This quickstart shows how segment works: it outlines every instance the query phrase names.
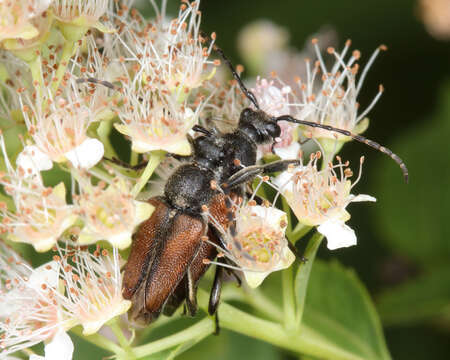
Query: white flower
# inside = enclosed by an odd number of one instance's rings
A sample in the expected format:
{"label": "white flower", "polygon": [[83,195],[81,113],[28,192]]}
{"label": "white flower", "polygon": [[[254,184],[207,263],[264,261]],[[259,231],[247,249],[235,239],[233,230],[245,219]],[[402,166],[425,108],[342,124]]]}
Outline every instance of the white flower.
{"label": "white flower", "polygon": [[65,317],[61,304],[61,299],[58,292],[59,281],[58,274],[58,265],[54,260],[34,270],[10,248],[0,241],[0,301],[2,305],[0,309],[0,357],[32,346],[40,342],[54,338],[60,331],[64,331],[75,325],[73,320]]}
{"label": "white flower", "polygon": [[143,153],[156,150],[164,150],[168,152],[183,155],[190,155],[191,151],[191,147],[187,137],[189,131],[197,121],[198,115],[198,110],[194,113],[192,109],[183,104],[178,103],[174,95],[162,93],[152,88],[152,84],[144,85],[133,84],[130,86],[125,86],[125,92],[126,100],[122,108],[118,110],[119,117],[123,124],[115,124],[116,129],[123,134],[130,137],[132,142],[132,150],[139,153]]}
{"label": "white flower", "polygon": [[68,83],[64,82],[64,90],[54,98],[48,89],[42,101],[39,96],[35,102],[26,97],[27,105],[23,106],[24,119],[30,134],[40,152],[44,154],[54,162],[61,162],[70,161],[74,167],[87,169],[95,165],[103,156],[104,151],[103,144],[97,140],[87,137],[87,130],[90,124],[95,121],[95,114],[91,111],[89,102],[80,97],[77,85],[72,80]]}
{"label": "white flower", "polygon": [[64,309],[67,316],[83,326],[83,335],[89,335],[94,334],[108,321],[126,312],[131,307],[131,302],[122,298],[122,279],[120,269],[120,259],[117,249],[114,249],[111,255],[105,250],[98,248],[93,254],[83,249],[67,247],[63,249],[59,248],[60,256],[58,256],[59,268],[59,275],[65,286],[63,294],[64,298]]}
{"label": "white flower", "polygon": [[30,356],[29,360],[71,360],[73,355],[74,347],[72,341],[67,333],[63,331],[59,331],[54,337],[51,342],[45,345],[44,352],[45,350],[45,357],[34,354]]}
{"label": "white flower", "polygon": [[225,249],[220,249],[219,256],[225,256],[238,266],[238,270],[243,271],[246,282],[250,287],[255,288],[260,285],[265,278],[272,272],[284,269],[290,266],[295,259],[295,255],[289,249],[287,240],[285,237],[285,232],[287,224],[287,218],[284,212],[273,207],[258,206],[249,202],[248,204],[240,207],[235,204],[235,227],[235,235],[231,229],[224,230],[218,223],[216,219],[212,219],[223,233],[225,244]]}
{"label": "white flower", "polygon": [[255,86],[252,90],[257,99],[261,109],[270,115],[275,117],[291,113],[289,107],[290,103],[289,95],[292,92],[290,86],[284,86],[279,80],[275,79],[268,81],[267,79],[258,77]]}
{"label": "white flower", "polygon": [[155,8],[157,15],[149,29],[147,22],[136,21],[136,15],[130,19],[126,19],[128,26],[119,38],[126,50],[130,64],[138,66],[137,77],[148,83],[152,83],[159,88],[170,92],[181,102],[190,94],[191,90],[198,88],[208,79],[215,75],[215,66],[221,62],[214,62],[209,58],[212,51],[215,35],[211,35],[212,41],[206,46],[204,39],[200,36],[200,27],[201,13],[199,9],[200,1],[194,2],[183,2],[180,7],[178,18],[170,19],[166,17],[165,1],[161,9]]}
{"label": "white flower", "polygon": [[13,241],[29,243],[38,251],[47,251],[53,246],[64,231],[74,224],[76,217],[73,206],[67,205],[65,197],[66,191],[63,182],[54,187],[45,187],[40,176],[27,177],[25,172],[20,166],[16,171],[12,166],[7,156],[3,136],[0,136],[0,146],[4,156],[7,172],[0,176],[0,185],[4,186],[6,194],[10,196],[15,207],[15,211],[9,211],[6,203],[0,203],[0,213],[2,216],[2,221],[0,224],[0,232],[7,232],[9,239]]}
{"label": "white flower", "polygon": [[356,244],[355,232],[344,223],[350,219],[350,215],[346,210],[347,205],[352,202],[365,201],[377,201],[373,197],[366,195],[355,196],[349,193],[359,180],[361,173],[361,169],[358,177],[353,183],[349,180],[353,173],[348,167],[348,163],[343,164],[337,156],[338,164],[334,165],[330,163],[322,170],[318,170],[317,163],[320,157],[320,153],[312,155],[309,163],[305,166],[301,166],[291,171],[286,171],[273,180],[275,184],[286,199],[296,216],[299,222],[307,226],[318,226],[318,231],[327,237],[328,247],[331,250]]}
{"label": "white flower", "polygon": [[131,194],[131,185],[121,179],[117,178],[109,184],[106,189],[106,182],[100,182],[95,186],[90,184],[89,179],[80,179],[81,195],[74,197],[80,211],[80,217],[84,222],[84,226],[78,237],[78,244],[91,244],[101,240],[106,240],[111,243],[115,248],[124,249],[131,245],[132,237],[135,227],[150,216],[153,208],[149,203],[134,200]]}
{"label": "white flower", "polygon": [[39,35],[39,31],[33,23],[33,20],[45,11],[49,7],[51,0],[4,0],[0,2],[0,41],[7,39],[31,39]]}
{"label": "white flower", "polygon": [[[294,116],[305,120],[335,127],[359,134],[366,130],[369,122],[366,116],[376,103],[382,94],[384,88],[380,85],[378,93],[368,107],[360,113],[357,98],[367,74],[375,59],[381,50],[386,50],[385,45],[377,48],[362,71],[358,80],[356,77],[360,70],[357,62],[361,55],[358,50],[354,50],[347,61],[345,57],[352,43],[347,41],[341,53],[336,52],[332,47],[328,47],[328,53],[334,56],[336,60],[331,69],[327,68],[320,52],[317,39],[313,39],[312,42],[316,52],[317,60],[312,68],[309,59],[306,63],[307,71],[306,79],[297,78],[300,94],[300,98],[296,115],[293,108]],[[307,137],[319,138],[327,153],[332,151],[337,139],[341,144],[351,139],[343,135],[317,128],[304,127],[304,132]]]}

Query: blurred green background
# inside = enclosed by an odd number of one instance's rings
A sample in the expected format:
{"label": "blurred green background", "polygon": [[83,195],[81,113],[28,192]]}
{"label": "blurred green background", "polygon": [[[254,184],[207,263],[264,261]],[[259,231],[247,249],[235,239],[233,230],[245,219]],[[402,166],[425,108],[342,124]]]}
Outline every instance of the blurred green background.
{"label": "blurred green background", "polygon": [[[369,104],[381,82],[386,90],[378,104],[370,114],[371,124],[365,135],[391,148],[404,159],[410,170],[410,183],[406,186],[396,165],[386,157],[362,145],[353,143],[344,147],[341,155],[355,164],[361,155],[366,156],[362,180],[356,188],[356,193],[365,193],[375,196],[379,201],[374,204],[356,204],[350,207],[350,226],[357,231],[359,246],[329,252],[323,244],[318,256],[323,259],[337,258],[345,266],[353,268],[367,287],[375,301],[383,323],[388,346],[394,359],[450,359],[450,229],[448,222],[450,211],[450,42],[436,39],[430,36],[421,20],[421,10],[416,1],[408,0],[350,0],[284,1],[262,0],[202,0],[203,31],[218,33],[218,43],[235,63],[245,63],[238,50],[237,37],[244,26],[255,20],[266,19],[285,28],[290,33],[290,46],[300,51],[309,37],[327,24],[337,32],[339,49],[347,38],[352,38],[353,47],[362,51],[362,64],[377,46],[385,43],[390,50],[380,56],[370,71],[359,100],[363,104]],[[219,337],[209,338],[180,357],[184,359],[292,359],[290,354],[281,352],[269,345],[237,335],[225,332]],[[169,0],[169,5],[175,12],[179,2]],[[149,11],[143,0],[143,12]],[[247,77],[259,75],[246,72]]]}

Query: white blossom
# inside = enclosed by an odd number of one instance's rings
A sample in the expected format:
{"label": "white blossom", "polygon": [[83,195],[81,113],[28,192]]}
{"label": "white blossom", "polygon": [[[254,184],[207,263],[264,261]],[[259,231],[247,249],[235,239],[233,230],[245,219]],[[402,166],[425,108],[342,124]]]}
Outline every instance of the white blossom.
{"label": "white blossom", "polygon": [[332,250],[356,244],[356,236],[353,230],[344,223],[350,219],[350,215],[345,208],[352,202],[365,201],[377,201],[373,197],[366,195],[353,195],[349,192],[358,182],[361,175],[361,168],[358,178],[352,183],[350,179],[354,173],[348,168],[349,163],[342,163],[338,156],[338,164],[329,164],[319,171],[317,163],[321,156],[317,153],[312,155],[309,163],[288,171],[284,172],[274,179],[273,182],[287,201],[294,212],[299,222],[307,226],[318,226],[318,231],[327,237],[328,248]]}
{"label": "white blossom", "polygon": [[107,250],[98,248],[94,253],[78,248],[67,247],[58,249],[60,254],[57,258],[59,266],[59,276],[65,286],[62,293],[64,310],[67,317],[72,319],[83,326],[83,335],[89,335],[94,334],[108,321],[126,312],[131,307],[131,302],[122,298],[122,278],[120,270],[120,258],[117,249],[113,250],[111,255]]}
{"label": "white blossom", "polygon": [[[294,262],[295,256],[289,248],[285,233],[287,222],[287,217],[284,212],[273,207],[259,206],[251,202],[240,206],[235,203],[233,208],[235,220],[235,224],[230,225],[230,228],[225,229],[213,218],[211,219],[222,232],[225,245],[224,249],[219,249],[219,258],[224,256],[238,266],[237,270],[243,271],[244,276],[247,283],[250,287],[255,288],[259,286],[262,282],[270,273],[287,268]],[[218,265],[228,266],[221,263],[215,263]]]}
{"label": "white blossom", "polygon": [[92,185],[89,179],[80,178],[81,195],[73,195],[77,205],[80,217],[84,221],[84,226],[78,236],[78,244],[91,244],[101,240],[106,240],[111,243],[115,248],[124,249],[131,245],[132,237],[135,227],[150,216],[153,209],[149,203],[135,200],[131,194],[131,185],[123,179],[116,178],[108,184],[102,180],[96,185]]}
{"label": "white blossom", "polygon": [[[77,86],[73,80],[64,83],[64,90],[54,97],[47,89],[43,99],[37,98],[36,103],[27,97],[23,100],[27,101],[23,107],[24,119],[29,132],[37,148],[54,162],[63,162],[70,161],[74,167],[86,169],[92,167],[102,159],[104,152],[103,144],[98,141],[87,136],[87,130],[90,124],[96,120],[95,114],[90,108],[89,99],[80,97]],[[38,163],[38,167],[44,168],[44,164]],[[45,164],[48,160],[41,157]]]}
{"label": "white blossom", "polygon": [[54,260],[34,270],[10,248],[0,240],[0,301],[2,305],[0,309],[0,357],[32,346],[40,342],[53,339],[59,332],[65,331],[76,324],[73,320],[64,316],[58,291],[59,284],[58,265]]}
{"label": "white blossom", "polygon": [[[360,74],[360,68],[357,62],[362,55],[358,50],[354,50],[349,58],[345,59],[352,41],[347,41],[343,50],[339,53],[332,47],[328,48],[327,52],[335,58],[335,62],[329,70],[320,52],[317,39],[313,39],[312,43],[316,52],[317,59],[312,67],[310,61],[306,59],[306,79],[296,78],[300,94],[297,106],[292,105],[292,110],[294,117],[309,121],[331,126],[358,134],[362,133],[367,129],[369,121],[366,116],[375,105],[383,92],[383,86],[379,85],[379,91],[370,104],[361,112],[357,98],[370,68],[381,50],[386,50],[384,44],[376,49]],[[336,152],[336,140],[341,144],[351,139],[344,135],[318,128],[304,127],[303,131],[306,136],[318,138],[327,153]]]}
{"label": "white blossom", "polygon": [[63,232],[71,226],[76,220],[73,206],[66,203],[64,182],[52,187],[45,187],[39,175],[31,177],[25,175],[30,174],[20,167],[14,170],[7,156],[3,136],[0,136],[0,143],[7,171],[0,175],[0,185],[4,186],[6,194],[10,196],[16,211],[9,210],[6,202],[0,202],[0,212],[2,219],[0,226],[0,232],[8,234],[8,238],[13,241],[29,243],[38,251],[47,251],[54,245]]}
{"label": "white blossom", "polygon": [[199,110],[195,112],[185,104],[178,103],[174,95],[161,93],[152,88],[151,84],[144,85],[134,84],[125,88],[126,102],[118,112],[122,124],[114,124],[117,130],[131,139],[132,143],[132,150],[139,153],[143,153],[156,150],[164,150],[168,152],[183,155],[188,155],[192,152],[187,136],[189,131],[197,121]]}
{"label": "white blossom", "polygon": [[0,41],[7,39],[31,39],[39,35],[39,30],[33,20],[43,13],[49,6],[52,0],[4,0],[0,2]]}

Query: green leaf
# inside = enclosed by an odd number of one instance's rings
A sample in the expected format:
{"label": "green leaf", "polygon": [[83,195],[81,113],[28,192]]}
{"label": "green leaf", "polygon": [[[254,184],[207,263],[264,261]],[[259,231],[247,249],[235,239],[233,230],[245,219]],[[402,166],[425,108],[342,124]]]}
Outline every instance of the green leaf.
{"label": "green leaf", "polygon": [[387,290],[382,293],[378,300],[378,307],[382,320],[385,325],[410,325],[428,319],[442,319],[449,314],[450,306],[450,264],[436,268],[430,269],[431,271],[419,277],[392,289]]}
{"label": "green leaf", "polygon": [[277,348],[264,342],[260,341],[225,330],[222,330],[219,336],[210,336],[199,344],[195,346],[177,359],[186,360],[208,360],[212,358],[215,360],[242,359],[274,360],[282,358]]}
{"label": "green leaf", "polygon": [[450,227],[446,225],[450,211],[450,173],[448,159],[450,124],[449,118],[450,110],[450,83],[443,89],[440,104],[440,110],[432,119],[425,119],[420,126],[405,133],[402,139],[390,147],[403,158],[410,171],[410,180],[407,186],[401,180],[399,169],[393,164],[387,167],[385,160],[380,159],[379,170],[375,180],[378,188],[377,195],[379,205],[384,210],[377,212],[378,220],[379,238],[387,245],[396,251],[424,264],[447,263],[450,255]]}
{"label": "green leaf", "polygon": [[307,327],[319,336],[341,350],[354,355],[350,358],[367,360],[372,359],[391,359],[386,346],[379,318],[368,292],[352,270],[348,270],[339,264],[335,262],[329,264],[316,260],[313,266],[308,287],[302,326]]}
{"label": "green leaf", "polygon": [[297,308],[296,321],[299,325],[301,323],[304,310],[307,291],[305,291],[308,285],[310,277],[311,270],[314,263],[315,257],[318,249],[320,245],[323,238],[323,235],[317,232],[312,237],[309,241],[305,251],[304,257],[308,260],[305,262],[303,262],[299,265],[295,279],[295,285],[294,283],[296,298],[296,304]]}

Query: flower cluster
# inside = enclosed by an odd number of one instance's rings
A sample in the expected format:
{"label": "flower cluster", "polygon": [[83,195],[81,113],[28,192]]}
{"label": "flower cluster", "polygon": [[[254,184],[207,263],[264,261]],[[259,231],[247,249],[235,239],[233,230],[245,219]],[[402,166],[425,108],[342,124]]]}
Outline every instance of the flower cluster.
{"label": "flower cluster", "polygon": [[58,246],[53,260],[35,269],[28,265],[16,252],[0,240],[0,278],[1,282],[0,297],[3,305],[0,314],[0,355],[6,355],[31,346],[42,341],[52,340],[46,347],[46,351],[52,351],[52,347],[59,349],[60,359],[70,359],[73,348],[70,339],[64,332],[79,324],[83,326],[85,335],[93,334],[109,320],[127,311],[131,303],[122,298],[121,287],[120,258],[116,249],[110,256],[107,250],[98,249],[92,254],[85,249],[68,246],[62,248]]}

